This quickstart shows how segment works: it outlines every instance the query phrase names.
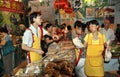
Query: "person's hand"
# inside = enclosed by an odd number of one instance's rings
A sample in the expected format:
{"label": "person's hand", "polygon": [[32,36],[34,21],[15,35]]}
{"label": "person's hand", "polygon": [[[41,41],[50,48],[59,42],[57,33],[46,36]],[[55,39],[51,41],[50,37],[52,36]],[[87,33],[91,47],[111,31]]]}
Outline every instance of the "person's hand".
{"label": "person's hand", "polygon": [[52,39],[53,37],[53,41],[54,39],[55,41],[59,40],[59,36],[57,35],[53,35]]}
{"label": "person's hand", "polygon": [[40,50],[42,49],[37,49],[36,52],[41,55],[44,54],[44,51]]}

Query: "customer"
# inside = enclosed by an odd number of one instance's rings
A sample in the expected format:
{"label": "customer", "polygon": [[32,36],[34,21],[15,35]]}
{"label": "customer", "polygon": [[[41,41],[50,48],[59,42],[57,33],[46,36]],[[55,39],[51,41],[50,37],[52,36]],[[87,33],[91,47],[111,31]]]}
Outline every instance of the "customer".
{"label": "customer", "polygon": [[47,25],[46,23],[45,29],[47,33],[47,35],[48,35],[52,36],[52,31],[53,25],[49,23]]}
{"label": "customer", "polygon": [[[84,68],[85,54],[85,50],[83,48],[79,48],[79,50],[76,46],[76,64],[75,71],[77,75],[78,76],[82,77],[86,77],[85,73],[84,72]],[[79,39],[82,43],[83,45],[84,41],[84,38],[85,34],[84,36],[85,27],[83,26],[85,26],[82,22],[77,20],[74,24],[74,30],[75,32],[73,34],[73,39],[77,37],[78,37],[78,41]]]}
{"label": "customer", "polygon": [[49,45],[53,43],[54,42],[52,37],[48,35],[44,35],[44,41],[43,39],[44,43],[42,45],[42,49],[44,52],[43,56],[45,56],[48,51],[48,49]]}
{"label": "customer", "polygon": [[89,23],[89,28],[91,33],[87,34],[84,39],[85,41],[84,45],[85,45],[86,48],[87,46],[86,56],[85,65],[84,69],[85,67],[85,72],[87,76],[88,77],[104,77],[104,62],[102,54],[104,49],[104,45],[106,41],[105,35],[100,33],[98,30],[99,26],[98,27],[99,23],[95,20],[91,20]]}
{"label": "customer", "polygon": [[[3,66],[5,73],[4,74],[8,77],[9,77],[13,70],[14,64],[13,65],[14,57],[14,52],[10,52],[9,54],[4,54],[5,51],[2,50],[2,54]],[[13,46],[12,41],[12,40],[8,33],[8,31],[6,27],[1,27],[0,30],[0,34],[4,37],[1,39],[0,46],[2,46],[2,48],[9,43],[11,43]]]}
{"label": "customer", "polygon": [[34,62],[41,59],[42,58],[42,54],[44,53],[42,49],[41,48],[41,42],[40,44],[41,40],[41,32],[39,27],[37,26],[41,25],[41,23],[42,21],[40,12],[34,12],[30,14],[30,22],[31,24],[29,28],[24,32],[22,44],[22,49],[26,50],[27,51],[27,55],[28,61],[29,63]]}
{"label": "customer", "polygon": [[73,40],[72,39],[72,29],[71,25],[67,25],[67,26],[66,39],[69,41]]}
{"label": "customer", "polygon": [[106,36],[106,41],[109,41],[107,40],[111,41],[111,44],[114,39],[115,41],[115,35],[113,31],[110,27],[110,21],[107,17],[104,21],[104,27],[99,31],[102,33]]}

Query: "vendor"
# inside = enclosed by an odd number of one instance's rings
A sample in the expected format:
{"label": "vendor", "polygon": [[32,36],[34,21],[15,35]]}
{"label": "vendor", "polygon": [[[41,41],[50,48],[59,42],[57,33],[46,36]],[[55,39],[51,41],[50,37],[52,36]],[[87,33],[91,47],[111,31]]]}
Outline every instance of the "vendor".
{"label": "vendor", "polygon": [[[87,47],[86,55],[85,64],[84,66],[85,72],[87,76],[88,77],[104,77],[104,64],[103,57],[102,52],[103,54],[104,47],[106,40],[106,39],[105,35],[99,32],[98,30],[99,26],[98,26],[99,24],[97,20],[91,20],[89,23],[89,28],[91,32],[92,33],[87,34],[84,39],[85,41],[84,45],[86,46],[84,47]],[[108,45],[107,47],[109,48]]]}
{"label": "vendor", "polygon": [[39,24],[40,26],[42,21],[40,12],[34,12],[30,14],[30,22],[31,24],[29,28],[24,32],[22,44],[22,49],[26,50],[27,52],[28,50],[27,55],[28,61],[29,63],[34,62],[38,60],[42,59],[42,54],[44,53],[42,49],[41,48],[41,42],[40,44],[41,40],[41,31],[39,27],[38,26]]}

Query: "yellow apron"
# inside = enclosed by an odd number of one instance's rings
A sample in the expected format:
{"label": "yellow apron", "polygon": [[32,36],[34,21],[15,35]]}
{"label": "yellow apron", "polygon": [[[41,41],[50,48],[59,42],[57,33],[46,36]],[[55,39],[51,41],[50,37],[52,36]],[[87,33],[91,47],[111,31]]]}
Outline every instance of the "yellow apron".
{"label": "yellow apron", "polygon": [[104,47],[104,43],[102,34],[99,33],[99,37],[98,41],[99,39],[99,44],[94,45],[93,43],[92,45],[92,38],[89,34],[88,37],[88,46],[86,55],[85,68],[85,72],[87,76],[104,76],[104,69],[103,56],[102,55]]}
{"label": "yellow apron", "polygon": [[[42,55],[39,54],[33,51],[29,51],[31,52],[28,52],[28,55],[29,63],[37,61],[42,59]],[[40,41],[41,43],[40,37],[38,37],[34,35],[33,36],[33,41],[32,48],[39,49],[41,49],[41,44]],[[33,34],[33,33],[32,32],[32,34]]]}

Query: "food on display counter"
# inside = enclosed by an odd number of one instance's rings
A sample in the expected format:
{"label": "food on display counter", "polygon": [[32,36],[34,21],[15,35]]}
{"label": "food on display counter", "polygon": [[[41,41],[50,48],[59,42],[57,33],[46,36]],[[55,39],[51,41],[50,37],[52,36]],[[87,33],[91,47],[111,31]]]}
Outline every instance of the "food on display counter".
{"label": "food on display counter", "polygon": [[[73,70],[74,70],[75,53],[74,49],[62,49],[61,45],[63,46],[67,44],[61,44],[53,43],[53,45],[52,43],[48,49],[48,52],[46,54],[42,59],[43,60],[37,61],[33,63],[28,64],[24,69],[20,70],[19,74],[18,72],[16,76],[17,77],[37,77],[35,76],[40,77],[58,77],[59,74],[59,77],[72,77],[74,74]],[[69,45],[68,42],[67,45]]]}
{"label": "food on display counter", "polygon": [[47,56],[44,60],[45,61],[47,61],[58,60],[56,59],[60,60],[58,59],[64,60],[68,60],[70,62],[74,62],[75,58],[75,53],[74,49],[72,50],[61,50],[54,54],[50,55]]}
{"label": "food on display counter", "polygon": [[75,63],[74,65],[75,61],[75,53],[74,49],[62,49],[62,47],[71,45],[67,43],[66,44],[60,43],[59,44],[55,46],[55,44],[54,47],[49,47],[49,49],[55,48],[56,48],[56,46],[60,46],[58,47],[59,49],[55,52],[51,50],[49,51],[48,49],[48,52],[46,53],[53,53],[51,54],[47,54],[47,57],[45,58],[43,62],[44,64],[44,71],[43,69],[44,73],[44,77],[73,77],[74,75],[74,70],[73,72],[74,68]]}
{"label": "food on display counter", "polygon": [[45,77],[73,77],[74,75],[74,67],[73,63],[70,62],[65,60],[61,60],[57,61],[50,61],[46,66],[44,69],[44,73]]}
{"label": "food on display counter", "polygon": [[55,42],[53,42],[53,43],[49,45],[48,52],[46,53],[47,55],[54,54],[60,50],[60,46]]}

